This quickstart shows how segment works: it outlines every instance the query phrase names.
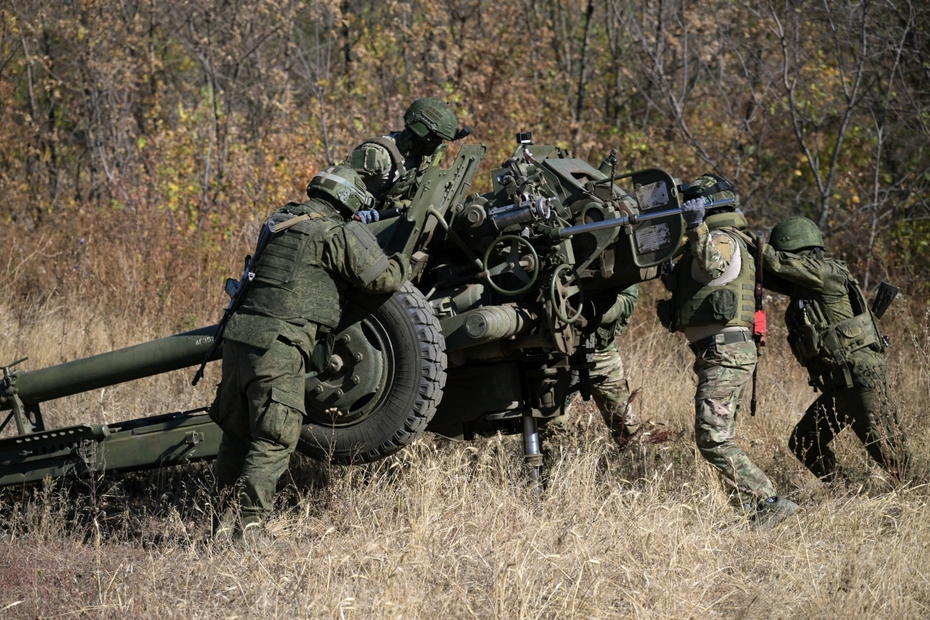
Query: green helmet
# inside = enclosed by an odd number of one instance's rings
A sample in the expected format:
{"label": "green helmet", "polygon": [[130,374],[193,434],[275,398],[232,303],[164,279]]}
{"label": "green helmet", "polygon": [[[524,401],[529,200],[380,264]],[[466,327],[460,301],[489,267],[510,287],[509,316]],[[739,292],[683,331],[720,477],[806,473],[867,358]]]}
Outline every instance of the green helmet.
{"label": "green helmet", "polygon": [[792,252],[807,248],[824,248],[824,243],[821,233],[816,224],[807,218],[798,216],[788,218],[778,223],[772,230],[769,243],[775,250]]}
{"label": "green helmet", "polygon": [[428,97],[419,99],[413,102],[404,114],[404,123],[406,128],[419,138],[426,138],[429,133],[440,139],[448,141],[454,140],[458,130],[458,123],[452,108],[445,102],[437,98]]}
{"label": "green helmet", "polygon": [[[717,201],[727,198],[734,198],[735,202],[719,207],[731,210],[738,208],[739,204],[734,186],[727,180],[711,173],[705,173],[688,186],[684,193],[686,199],[701,196],[705,197],[708,202]],[[715,209],[711,206],[711,210]]]}
{"label": "green helmet", "polygon": [[307,194],[311,197],[316,192],[320,192],[328,196],[336,201],[336,206],[341,206],[354,213],[363,208],[371,208],[374,203],[373,196],[368,192],[362,179],[353,168],[343,165],[333,165],[322,170],[308,183]]}

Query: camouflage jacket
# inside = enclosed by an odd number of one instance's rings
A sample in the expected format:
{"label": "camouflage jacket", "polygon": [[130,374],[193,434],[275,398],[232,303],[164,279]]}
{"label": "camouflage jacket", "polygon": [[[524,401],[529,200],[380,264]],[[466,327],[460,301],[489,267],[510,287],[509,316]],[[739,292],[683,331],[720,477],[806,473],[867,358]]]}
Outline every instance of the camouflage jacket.
{"label": "camouflage jacket", "polygon": [[595,345],[596,350],[601,351],[613,344],[616,338],[625,332],[629,324],[629,320],[632,315],[638,301],[639,286],[635,284],[615,294],[605,294],[594,297],[593,302],[598,320]]}
{"label": "camouflage jacket", "polygon": [[809,371],[812,377],[823,377],[835,375],[838,368],[846,368],[854,376],[884,363],[881,353],[883,346],[875,319],[866,305],[861,289],[843,262],[835,259],[778,251],[766,244],[763,255],[765,272],[764,284],[767,289],[790,296],[791,300],[785,313],[785,322],[789,332],[789,342],[796,357]]}
{"label": "camouflage jacket", "polygon": [[369,230],[359,222],[352,220],[347,222],[334,207],[320,199],[312,199],[304,204],[290,203],[271,216],[272,221],[284,221],[298,215],[307,214],[311,218],[280,233],[270,242],[255,268],[255,281],[241,306],[230,320],[225,333],[227,339],[267,349],[279,335],[299,346],[312,346],[312,335],[317,332],[317,325],[332,329],[339,322],[348,288],[354,286],[369,293],[389,293],[397,291],[410,275],[409,263],[404,255],[386,256]]}

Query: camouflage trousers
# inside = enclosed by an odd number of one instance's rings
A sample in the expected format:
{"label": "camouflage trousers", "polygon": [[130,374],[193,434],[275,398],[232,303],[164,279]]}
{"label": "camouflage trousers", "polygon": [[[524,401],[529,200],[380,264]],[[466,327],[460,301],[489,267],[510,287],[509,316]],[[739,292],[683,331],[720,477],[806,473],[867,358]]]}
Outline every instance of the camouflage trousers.
{"label": "camouflage trousers", "polygon": [[766,499],[777,495],[775,488],[764,472],[756,466],[735,442],[737,416],[742,396],[750,380],[757,361],[757,351],[752,341],[729,344],[719,344],[697,353],[693,369],[699,379],[695,399],[695,437],[697,446],[704,459],[717,468],[730,490],[738,494],[741,503],[749,498]]}
{"label": "camouflage trousers", "polygon": [[850,425],[873,460],[894,475],[902,477],[908,461],[908,454],[900,433],[896,407],[890,396],[886,367],[882,359],[880,364],[858,369],[852,378],[853,387],[847,387],[844,381],[841,386],[825,387],[821,396],[814,401],[794,429],[789,439],[789,447],[798,459],[817,477],[828,482],[836,478],[836,457],[829,445],[836,435]]}
{"label": "camouflage trousers", "polygon": [[634,432],[640,421],[629,403],[630,391],[617,343],[614,342],[606,348],[596,351],[593,355],[595,366],[590,372],[591,394],[599,411],[611,433],[615,436]]}
{"label": "camouflage trousers", "polygon": [[[616,342],[606,348],[596,351],[593,355],[594,368],[589,371],[589,380],[591,395],[606,425],[614,438],[628,436],[634,432],[641,422],[629,404],[630,391],[623,364]],[[566,414],[550,420],[547,426],[551,430],[560,429],[567,424],[567,413],[573,400],[580,395],[572,390],[565,404]],[[573,375],[572,382],[573,388],[577,383],[578,377]]]}
{"label": "camouflage trousers", "polygon": [[279,337],[268,350],[228,340],[223,343],[222,380],[209,415],[224,430],[215,465],[217,493],[221,503],[235,493],[239,502],[241,527],[256,522],[272,510],[277,482],[285,470],[298,441],[305,411],[304,396],[305,353]]}

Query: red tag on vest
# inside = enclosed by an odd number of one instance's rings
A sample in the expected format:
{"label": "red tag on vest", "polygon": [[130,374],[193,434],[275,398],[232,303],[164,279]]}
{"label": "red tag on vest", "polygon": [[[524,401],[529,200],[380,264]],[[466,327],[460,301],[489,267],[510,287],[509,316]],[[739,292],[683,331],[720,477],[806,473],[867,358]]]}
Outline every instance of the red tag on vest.
{"label": "red tag on vest", "polygon": [[766,314],[764,310],[755,310],[754,321],[753,336],[759,346],[765,346],[765,337],[767,329],[767,325]]}

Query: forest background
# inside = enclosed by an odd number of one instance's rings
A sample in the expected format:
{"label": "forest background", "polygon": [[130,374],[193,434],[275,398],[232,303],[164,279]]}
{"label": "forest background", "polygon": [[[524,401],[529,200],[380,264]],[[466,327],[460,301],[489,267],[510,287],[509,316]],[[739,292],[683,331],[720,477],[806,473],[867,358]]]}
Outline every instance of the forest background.
{"label": "forest background", "polygon": [[[901,484],[872,465],[850,431],[835,441],[849,486],[820,486],[786,449],[787,433],[814,396],[785,344],[776,298],[769,298],[770,338],[760,369],[760,415],[740,419],[740,444],[803,511],[772,532],[755,531],[733,513],[713,474],[693,449],[693,355],[657,324],[651,305],[662,286],[649,282],[621,348],[641,415],[681,433],[674,442],[617,452],[590,403],[575,403],[570,430],[552,450],[555,482],[540,495],[527,481],[517,437],[453,444],[430,436],[378,464],[340,469],[295,457],[271,529],[290,549],[216,548],[203,540],[210,527],[210,472],[208,464],[96,478],[0,492],[0,617],[55,617],[620,618],[926,617],[930,611],[928,492],[930,372],[930,208],[925,197],[930,178],[930,6],[918,0],[833,1],[591,0],[444,1],[0,0],[0,364],[30,356],[19,368],[30,370],[211,324],[224,306],[223,278],[238,275],[265,215],[289,200],[300,200],[312,175],[368,137],[401,128],[403,111],[417,96],[442,96],[488,148],[484,172],[513,153],[515,132],[531,130],[537,143],[557,143],[596,164],[617,147],[622,169],[659,167],[686,181],[710,170],[733,179],[752,229],[766,231],[784,216],[806,215],[822,225],[831,254],[847,260],[869,296],[886,279],[905,290],[881,323],[893,344],[887,355],[892,387],[915,458],[915,477]],[[50,426],[108,422],[208,405],[216,364],[196,390],[188,370],[61,399],[42,409]]]}
{"label": "forest background", "polygon": [[807,215],[820,225],[834,254],[846,259],[867,290],[885,278],[924,300],[930,278],[930,209],[925,195],[930,179],[930,6],[912,0],[745,1],[524,0],[508,3],[468,0],[420,1],[306,0],[83,0],[76,2],[0,0],[0,257],[7,266],[0,279],[6,297],[22,309],[49,298],[190,325],[215,317],[223,277],[237,272],[264,215],[288,201],[300,199],[311,176],[328,162],[339,162],[361,139],[401,128],[405,107],[418,96],[442,96],[488,148],[487,169],[510,156],[517,131],[531,131],[538,143],[557,143],[596,163],[617,147],[621,170],[660,166],[685,181],[711,170],[736,182],[750,226],[765,231],[785,215]]}

